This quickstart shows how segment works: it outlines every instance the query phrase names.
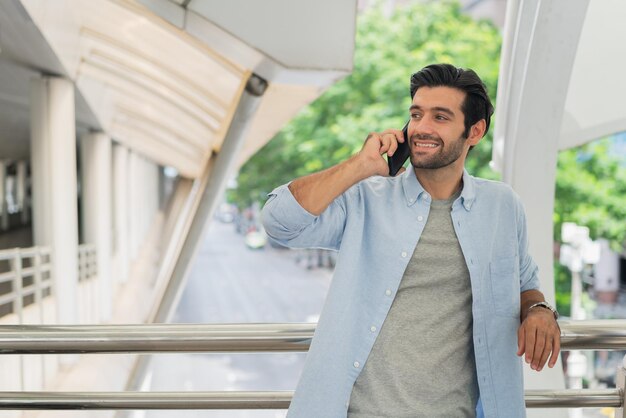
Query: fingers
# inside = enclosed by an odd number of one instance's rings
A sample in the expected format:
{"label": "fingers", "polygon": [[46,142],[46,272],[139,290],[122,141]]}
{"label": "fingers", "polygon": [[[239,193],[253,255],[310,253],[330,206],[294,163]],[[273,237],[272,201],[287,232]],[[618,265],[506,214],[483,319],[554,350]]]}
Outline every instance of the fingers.
{"label": "fingers", "polygon": [[560,351],[560,335],[558,335],[553,341],[552,354],[549,361],[548,365],[551,369],[555,365]]}
{"label": "fingers", "polygon": [[537,371],[541,371],[543,368],[551,352],[552,352],[553,344],[551,337],[547,336],[546,335],[544,348],[538,363]]}
{"label": "fingers", "polygon": [[517,355],[520,356],[524,354],[525,348],[525,329],[524,325],[523,325],[519,327],[518,332],[518,348]]}
{"label": "fingers", "polygon": [[402,130],[389,129],[381,133],[372,133],[367,137],[366,141],[373,137],[377,137],[380,144],[379,152],[381,155],[387,153],[388,156],[392,156],[398,148],[398,142],[404,142],[404,136]]}
{"label": "fingers", "polygon": [[535,351],[536,329],[532,327],[526,331],[526,337],[525,335],[526,342],[525,359],[526,363],[530,364],[532,360]]}
{"label": "fingers", "polygon": [[527,362],[533,370],[540,371],[544,368],[547,361],[550,368],[554,367],[558,358],[560,350],[560,330],[557,323],[551,317],[547,323],[545,317],[534,315],[532,318],[528,317],[518,329],[518,356],[524,355],[526,364]]}
{"label": "fingers", "polygon": [[381,144],[380,151],[381,154],[388,153],[386,154],[391,157],[397,148],[397,143],[392,135],[388,133],[383,133],[379,135]]}
{"label": "fingers", "polygon": [[540,366],[540,361],[542,357],[544,349],[546,345],[546,334],[538,330],[536,334],[536,337],[531,364],[531,368],[534,370],[539,370]]}

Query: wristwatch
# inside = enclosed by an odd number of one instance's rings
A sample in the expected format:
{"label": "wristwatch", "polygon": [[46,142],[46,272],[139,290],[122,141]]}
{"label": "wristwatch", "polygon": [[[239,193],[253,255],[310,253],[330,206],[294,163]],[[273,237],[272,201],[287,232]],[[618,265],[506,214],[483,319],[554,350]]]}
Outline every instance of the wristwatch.
{"label": "wristwatch", "polygon": [[540,302],[538,302],[533,304],[528,308],[527,312],[528,312],[532,309],[537,307],[541,307],[550,310],[553,314],[555,318],[555,320],[559,318],[559,314],[557,310],[548,303],[544,301]]}

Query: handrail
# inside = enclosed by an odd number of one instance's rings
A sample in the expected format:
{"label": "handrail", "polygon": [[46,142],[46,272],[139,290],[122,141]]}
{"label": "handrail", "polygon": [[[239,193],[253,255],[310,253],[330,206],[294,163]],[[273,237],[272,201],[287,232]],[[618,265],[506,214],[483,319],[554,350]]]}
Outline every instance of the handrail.
{"label": "handrail", "polygon": [[[32,354],[188,352],[288,352],[307,351],[316,327],[315,323],[261,324],[154,324],[132,325],[12,325],[0,326],[0,354]],[[287,409],[293,393],[288,391],[278,392],[0,392],[0,409],[38,409],[98,409],[102,410],[141,409]],[[626,320],[596,320],[592,321],[560,321],[563,349],[626,349]],[[620,388],[603,390],[529,390],[524,393],[527,408],[623,407],[624,393],[620,382]]]}
{"label": "handrail", "polygon": [[626,349],[626,320],[586,320],[582,321],[559,321],[559,325],[561,329],[561,344],[563,348],[569,350],[573,349],[588,350],[622,350]]}
{"label": "handrail", "polygon": [[79,409],[110,410],[133,409],[150,410],[163,409],[288,409],[294,391],[258,392],[230,392],[221,392],[0,392],[0,410],[20,409],[25,410],[74,410]]}
{"label": "handrail", "polygon": [[[152,324],[130,325],[35,325],[10,325],[0,326],[0,354],[37,354],[118,353],[193,352],[304,352],[308,350],[316,325],[312,323],[265,323],[261,324]],[[598,320],[594,321],[561,321],[562,339],[563,350],[582,349],[622,350],[626,348],[626,320]]]}
{"label": "handrail", "polygon": [[616,388],[614,389],[595,390],[587,389],[575,389],[555,391],[541,390],[529,390],[525,391],[525,402],[527,407],[532,408],[578,408],[605,407],[622,408],[623,393],[621,389]]}
{"label": "handrail", "polygon": [[[143,410],[168,409],[288,409],[293,395],[293,391],[235,392],[221,391],[223,392],[0,392],[0,410],[16,409],[29,410],[88,410],[122,410],[139,409]],[[538,390],[526,391],[525,400],[527,408],[545,408],[622,407],[622,393],[620,389],[609,389],[607,390],[572,390],[558,391]]]}
{"label": "handrail", "polygon": [[39,325],[35,326],[23,325],[8,325],[0,326],[0,354],[60,354],[95,353],[214,352],[304,352],[308,350],[315,328],[315,324],[291,324],[153,324],[131,325]]}

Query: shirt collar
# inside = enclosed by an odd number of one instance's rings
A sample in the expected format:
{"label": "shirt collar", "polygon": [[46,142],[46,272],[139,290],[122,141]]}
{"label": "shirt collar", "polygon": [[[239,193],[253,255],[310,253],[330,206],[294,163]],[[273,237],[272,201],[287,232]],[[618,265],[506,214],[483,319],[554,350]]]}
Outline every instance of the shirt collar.
{"label": "shirt collar", "polygon": [[473,203],[475,199],[475,180],[464,168],[463,175],[463,189],[460,196],[462,200],[463,207],[468,211],[470,210]]}
{"label": "shirt collar", "polygon": [[410,165],[402,175],[402,183],[405,195],[405,198],[408,206],[412,205],[420,198],[421,194],[425,192],[424,188],[419,182],[415,173],[415,172]]}
{"label": "shirt collar", "polygon": [[[413,205],[425,191],[416,176],[414,170],[409,167],[402,175],[402,183],[407,204],[409,206]],[[470,210],[475,198],[475,190],[474,179],[464,168],[463,175],[463,189],[460,196],[464,208],[468,211]]]}

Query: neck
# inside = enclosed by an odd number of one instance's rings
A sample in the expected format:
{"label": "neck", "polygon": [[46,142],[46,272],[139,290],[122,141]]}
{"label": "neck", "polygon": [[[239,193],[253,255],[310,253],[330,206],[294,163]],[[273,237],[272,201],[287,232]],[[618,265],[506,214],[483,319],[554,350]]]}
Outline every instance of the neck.
{"label": "neck", "polygon": [[449,166],[442,169],[424,169],[414,168],[415,175],[420,183],[431,196],[435,200],[443,200],[451,198],[459,189],[462,185],[463,167],[458,168],[456,167]]}

